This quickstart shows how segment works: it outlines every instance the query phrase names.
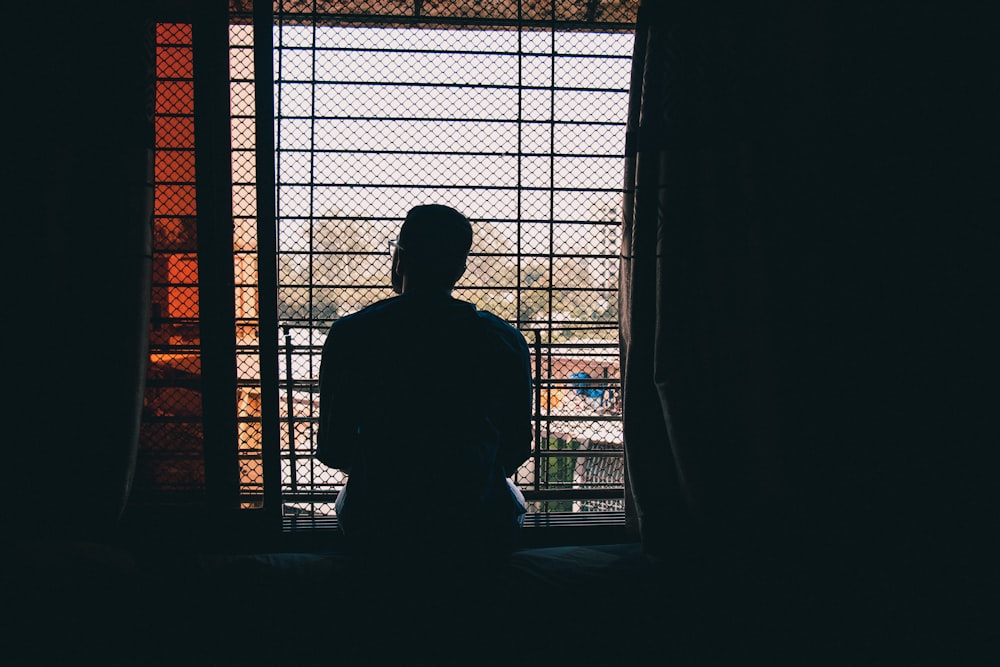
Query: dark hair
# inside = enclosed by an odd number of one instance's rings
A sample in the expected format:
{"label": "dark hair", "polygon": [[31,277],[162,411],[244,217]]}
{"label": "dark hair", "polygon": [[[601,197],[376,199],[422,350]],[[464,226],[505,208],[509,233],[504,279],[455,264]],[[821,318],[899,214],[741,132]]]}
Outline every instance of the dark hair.
{"label": "dark hair", "polygon": [[401,227],[398,240],[406,259],[408,272],[426,282],[452,287],[464,269],[466,260],[472,244],[473,234],[469,220],[457,210],[443,205],[432,204],[415,206],[408,213]]}

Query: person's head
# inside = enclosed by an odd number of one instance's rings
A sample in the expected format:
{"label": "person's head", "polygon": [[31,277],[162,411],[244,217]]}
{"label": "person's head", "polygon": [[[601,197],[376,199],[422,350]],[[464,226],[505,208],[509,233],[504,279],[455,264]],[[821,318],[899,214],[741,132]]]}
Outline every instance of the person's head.
{"label": "person's head", "polygon": [[432,204],[415,206],[408,213],[400,229],[392,266],[392,285],[395,292],[402,293],[404,289],[414,288],[450,291],[465,270],[467,257],[472,244],[473,232],[469,220],[455,209],[441,205]]}

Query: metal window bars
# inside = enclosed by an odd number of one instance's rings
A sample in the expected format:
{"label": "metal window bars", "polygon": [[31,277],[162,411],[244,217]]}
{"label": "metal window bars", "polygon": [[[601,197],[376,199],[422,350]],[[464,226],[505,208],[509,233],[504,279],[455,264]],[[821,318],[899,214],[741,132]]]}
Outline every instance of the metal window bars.
{"label": "metal window bars", "polygon": [[[617,289],[623,149],[635,3],[558,3],[620,8],[619,21],[602,8],[602,21],[589,20],[587,12],[563,16],[553,2],[549,14],[520,10],[511,16],[441,17],[365,12],[337,14],[279,6],[273,21],[274,113],[278,331],[273,341],[259,325],[257,260],[253,31],[236,20],[231,30],[232,111],[241,483],[245,507],[262,502],[265,448],[261,420],[261,346],[277,345],[280,434],[280,499],[286,516],[328,517],[346,477],[313,459],[318,407],[317,380],[320,349],[330,322],[391,294],[385,248],[412,204],[436,202],[453,205],[472,219],[476,236],[467,271],[453,293],[518,325],[532,350],[536,386],[534,456],[514,476],[534,513],[621,511],[623,496]],[[427,480],[442,488],[448,480]]]}

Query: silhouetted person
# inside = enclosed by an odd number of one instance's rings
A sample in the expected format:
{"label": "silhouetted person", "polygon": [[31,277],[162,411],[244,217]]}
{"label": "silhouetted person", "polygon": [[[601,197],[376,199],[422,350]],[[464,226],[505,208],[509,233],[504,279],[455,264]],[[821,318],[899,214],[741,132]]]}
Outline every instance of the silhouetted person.
{"label": "silhouetted person", "polygon": [[392,247],[392,289],[398,294],[340,319],[331,326],[323,349],[320,373],[320,417],[317,458],[326,465],[348,472],[346,491],[338,501],[338,518],[349,545],[367,558],[416,559],[451,555],[466,563],[478,556],[504,555],[513,547],[525,505],[513,495],[507,479],[529,456],[531,439],[531,380],[528,348],[521,333],[502,320],[450,295],[464,271],[473,236],[470,222],[454,208],[427,204],[410,210]]}

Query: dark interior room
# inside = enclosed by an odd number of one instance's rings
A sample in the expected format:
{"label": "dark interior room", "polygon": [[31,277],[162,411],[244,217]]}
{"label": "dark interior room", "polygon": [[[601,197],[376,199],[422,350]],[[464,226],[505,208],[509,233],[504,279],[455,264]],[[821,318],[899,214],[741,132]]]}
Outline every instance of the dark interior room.
{"label": "dark interior room", "polygon": [[[5,664],[240,665],[372,664],[941,665],[997,664],[996,599],[989,591],[989,544],[997,519],[983,454],[995,440],[986,353],[996,293],[988,235],[996,186],[989,179],[987,92],[997,88],[984,17],[921,3],[564,0],[461,2],[422,0],[282,0],[144,0],[117,4],[55,1],[21,5],[8,14],[8,134],[14,295],[8,326],[14,347],[4,464],[3,652]],[[484,584],[398,548],[384,572],[353,559],[323,504],[344,480],[296,454],[294,411],[289,327],[294,290],[283,287],[291,256],[279,227],[298,215],[319,230],[319,213],[286,214],[296,122],[289,61],[326,58],[325,46],[298,47],[289,37],[319,26],[454,34],[473,29],[512,36],[518,76],[527,77],[529,40],[539,34],[555,82],[562,36],[595,33],[628,52],[611,55],[621,113],[606,123],[599,105],[574,121],[609,133],[614,197],[607,308],[594,316],[607,330],[600,408],[619,434],[586,460],[618,462],[617,482],[556,492],[524,482],[529,508],[519,546]],[[514,149],[477,149],[469,164],[529,164],[521,143]],[[524,103],[535,91],[518,77],[516,122],[519,143],[533,131]],[[343,192],[376,192],[371,184],[411,178],[373,167]],[[417,59],[435,50],[381,43],[377,58]],[[448,521],[448,510],[417,506],[399,509],[411,521]],[[551,177],[538,190],[558,199],[556,148],[545,147]],[[534,461],[585,461],[543,448],[538,432]],[[574,87],[578,93],[605,85],[596,66]],[[542,340],[519,311],[511,316],[533,346]],[[386,150],[369,164],[401,164],[412,156]],[[296,496],[297,470],[324,476]],[[320,200],[318,157],[304,199]],[[162,175],[171,154],[190,182]],[[334,319],[310,300],[309,323]],[[517,167],[517,204],[532,196]],[[519,209],[502,222],[512,229],[530,216]],[[442,483],[414,475],[414,493]],[[563,260],[548,246],[549,279]],[[460,197],[494,196],[472,183]],[[344,62],[374,48],[335,51]],[[275,127],[248,140],[241,127]],[[549,310],[546,346],[559,321]],[[318,134],[320,100],[308,112]],[[343,121],[361,128],[367,109]],[[252,279],[233,268],[248,257]],[[577,383],[565,395],[589,401]],[[538,219],[557,230],[551,208]],[[530,262],[519,244],[511,262]],[[551,146],[560,123],[551,112]]]}

